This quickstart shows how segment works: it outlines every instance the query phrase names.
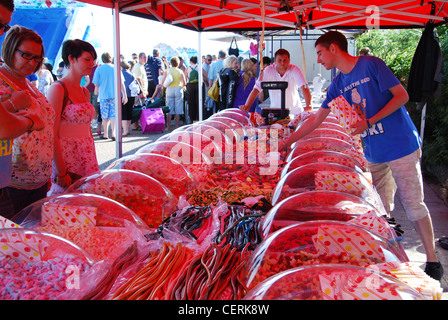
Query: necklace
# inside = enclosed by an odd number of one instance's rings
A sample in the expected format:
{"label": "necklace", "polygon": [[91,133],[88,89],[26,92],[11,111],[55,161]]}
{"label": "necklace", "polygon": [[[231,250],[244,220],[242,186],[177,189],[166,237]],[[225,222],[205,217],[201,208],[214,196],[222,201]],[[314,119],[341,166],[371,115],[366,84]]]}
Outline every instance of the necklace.
{"label": "necklace", "polygon": [[1,74],[3,79],[13,90],[17,91],[26,90],[30,92],[33,96],[37,98],[37,95],[35,91],[34,86],[30,85],[29,80],[25,78],[24,80],[16,79],[18,78],[14,76],[14,72],[5,64],[3,64],[3,68]]}

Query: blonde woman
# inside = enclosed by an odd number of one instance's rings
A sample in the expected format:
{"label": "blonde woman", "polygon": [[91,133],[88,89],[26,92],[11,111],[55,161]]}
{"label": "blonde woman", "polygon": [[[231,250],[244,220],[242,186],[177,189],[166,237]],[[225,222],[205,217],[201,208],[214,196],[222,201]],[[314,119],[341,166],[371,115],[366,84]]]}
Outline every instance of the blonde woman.
{"label": "blonde woman", "polygon": [[238,72],[238,60],[236,56],[230,55],[224,60],[223,69],[218,73],[219,79],[220,95],[218,103],[218,111],[228,108],[232,108],[233,106],[234,96],[236,87],[236,83],[239,77]]}
{"label": "blonde woman", "polygon": [[[243,59],[241,65],[241,69],[237,83],[233,105],[234,108],[238,108],[245,103],[255,84],[256,80],[256,75],[254,71],[254,63],[249,59]],[[258,99],[256,99],[251,106],[249,111],[254,112],[258,105]]]}

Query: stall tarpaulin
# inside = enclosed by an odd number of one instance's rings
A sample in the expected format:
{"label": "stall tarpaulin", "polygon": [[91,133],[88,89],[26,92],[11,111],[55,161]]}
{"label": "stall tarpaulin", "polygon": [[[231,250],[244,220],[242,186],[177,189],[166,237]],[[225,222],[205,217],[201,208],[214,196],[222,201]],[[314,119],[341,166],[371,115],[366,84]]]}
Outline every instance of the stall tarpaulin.
{"label": "stall tarpaulin", "polygon": [[[297,29],[299,21],[303,28],[314,29],[361,29],[382,28],[386,29],[403,28],[423,28],[427,21],[433,20],[435,25],[447,23],[448,7],[444,1],[412,0],[391,1],[385,0],[280,0],[264,0],[266,17],[265,26],[266,30]],[[143,0],[139,1],[131,0],[83,0],[83,2],[110,8],[117,4],[121,13],[128,14],[198,31],[231,31],[240,32],[246,30],[261,30],[260,0]]]}

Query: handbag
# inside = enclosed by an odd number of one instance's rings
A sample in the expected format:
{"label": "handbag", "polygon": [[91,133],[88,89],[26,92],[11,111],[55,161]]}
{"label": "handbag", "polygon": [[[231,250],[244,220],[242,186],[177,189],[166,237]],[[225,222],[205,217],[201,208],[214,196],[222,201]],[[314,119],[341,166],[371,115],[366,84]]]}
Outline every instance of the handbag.
{"label": "handbag", "polygon": [[209,97],[216,101],[219,101],[219,88],[218,77],[217,77],[212,86],[208,91],[208,95],[211,96]]}
{"label": "handbag", "polygon": [[173,78],[171,74],[171,69],[169,69],[169,73],[167,75],[163,84],[163,87],[167,88],[173,81]]}
{"label": "handbag", "polygon": [[[233,37],[229,48],[228,51],[229,55],[233,55],[237,57],[239,56],[239,49],[237,44],[236,39],[237,38]],[[235,44],[235,47],[233,47],[233,44]]]}
{"label": "handbag", "polygon": [[131,97],[136,97],[141,93],[141,89],[139,84],[137,80],[135,78],[129,85],[128,87],[131,92]]}

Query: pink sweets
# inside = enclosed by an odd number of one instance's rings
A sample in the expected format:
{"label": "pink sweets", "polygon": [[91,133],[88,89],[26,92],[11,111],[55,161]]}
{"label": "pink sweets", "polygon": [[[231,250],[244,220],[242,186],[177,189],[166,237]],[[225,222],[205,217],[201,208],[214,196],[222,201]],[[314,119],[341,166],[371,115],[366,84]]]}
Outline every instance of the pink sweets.
{"label": "pink sweets", "polygon": [[8,257],[0,258],[0,300],[57,300],[69,290],[77,290],[70,280],[74,275],[73,270],[77,270],[77,274],[81,275],[90,268],[90,265],[84,260],[66,254],[60,257],[44,261],[32,262],[17,262],[13,259]]}

